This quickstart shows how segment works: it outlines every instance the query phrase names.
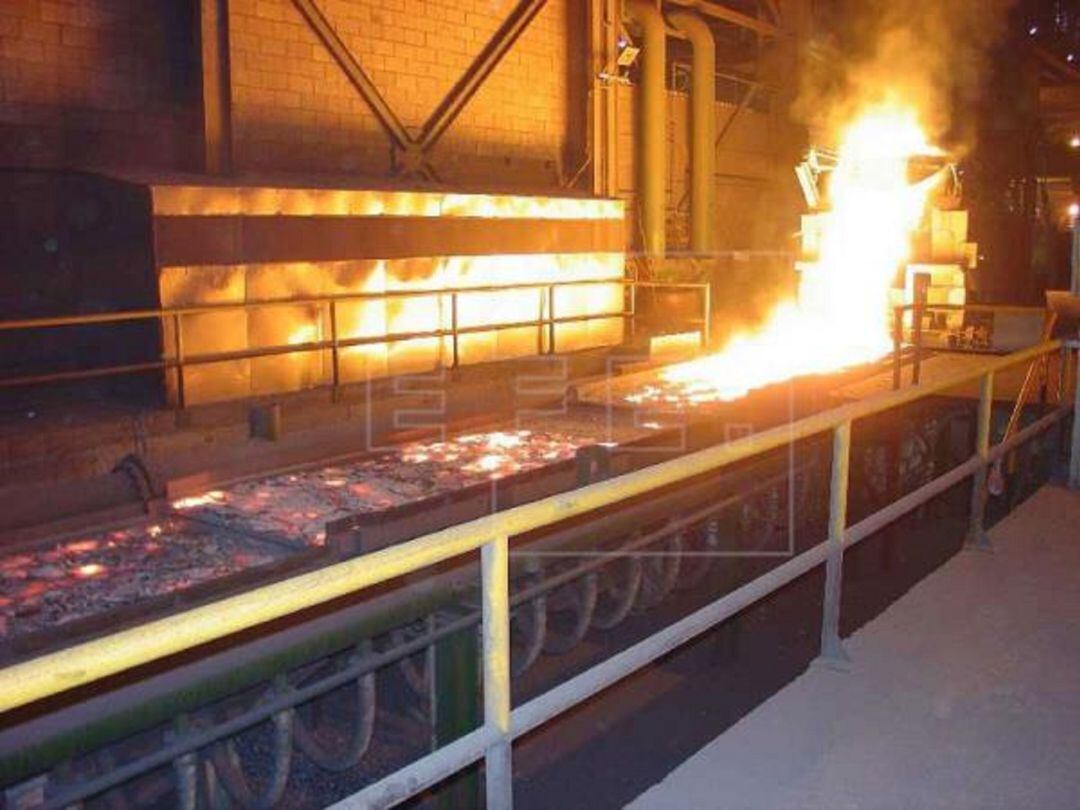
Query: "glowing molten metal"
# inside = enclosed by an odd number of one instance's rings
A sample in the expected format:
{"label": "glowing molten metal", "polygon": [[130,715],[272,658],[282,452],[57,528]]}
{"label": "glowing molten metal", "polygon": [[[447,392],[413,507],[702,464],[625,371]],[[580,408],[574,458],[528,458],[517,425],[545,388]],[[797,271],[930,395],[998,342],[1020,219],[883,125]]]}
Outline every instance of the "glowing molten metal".
{"label": "glowing molten metal", "polygon": [[[780,303],[757,333],[736,336],[722,352],[665,369],[661,378],[679,391],[674,396],[688,403],[736,399],[757,388],[799,376],[831,372],[880,358],[892,348],[888,298],[899,268],[909,256],[912,231],[918,226],[939,174],[912,185],[908,177],[909,162],[913,157],[940,154],[928,141],[914,109],[891,105],[874,108],[855,120],[843,134],[837,162],[828,190],[831,209],[824,219],[819,259],[802,273],[797,299]],[[650,391],[639,399],[643,402],[658,398],[671,402],[674,392]]]}

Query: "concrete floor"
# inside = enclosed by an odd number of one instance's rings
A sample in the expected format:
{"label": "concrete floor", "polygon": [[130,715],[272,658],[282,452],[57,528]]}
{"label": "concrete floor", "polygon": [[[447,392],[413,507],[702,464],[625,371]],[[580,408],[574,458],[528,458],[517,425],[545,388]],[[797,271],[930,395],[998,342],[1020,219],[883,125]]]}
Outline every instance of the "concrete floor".
{"label": "concrete floor", "polygon": [[814,666],[627,806],[633,810],[754,810],[873,808],[1080,808],[1080,494],[1048,485],[991,531],[994,553],[963,552],[915,587],[888,610],[845,641],[853,666],[847,673]]}

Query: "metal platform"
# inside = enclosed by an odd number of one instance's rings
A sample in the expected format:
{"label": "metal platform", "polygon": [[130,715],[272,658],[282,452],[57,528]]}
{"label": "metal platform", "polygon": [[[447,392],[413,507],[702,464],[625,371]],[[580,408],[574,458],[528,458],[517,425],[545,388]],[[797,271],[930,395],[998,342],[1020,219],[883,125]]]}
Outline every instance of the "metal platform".
{"label": "metal platform", "polygon": [[[922,361],[920,373],[920,385],[931,385],[948,379],[976,373],[992,364],[998,356],[990,354],[946,352],[934,355]],[[893,372],[889,370],[837,387],[832,394],[839,402],[849,402],[867,399],[894,390]],[[1026,364],[995,373],[994,396],[996,401],[1015,402],[1022,386],[1027,368]],[[1059,356],[1049,358],[1046,381],[1047,391],[1056,391],[1058,386]],[[973,382],[955,388],[948,392],[949,396],[979,399],[979,383]],[[904,367],[900,387],[907,388],[913,386],[911,367]]]}
{"label": "metal platform", "polygon": [[965,553],[955,558],[845,643],[854,663],[849,672],[812,668],[628,806],[633,810],[704,810],[721,807],[770,810],[846,807],[911,808],[1074,807],[1080,781],[1075,765],[1080,704],[1074,681],[1080,662],[1080,552],[1074,528],[1080,519],[1080,494],[1048,485],[991,532],[995,553]]}

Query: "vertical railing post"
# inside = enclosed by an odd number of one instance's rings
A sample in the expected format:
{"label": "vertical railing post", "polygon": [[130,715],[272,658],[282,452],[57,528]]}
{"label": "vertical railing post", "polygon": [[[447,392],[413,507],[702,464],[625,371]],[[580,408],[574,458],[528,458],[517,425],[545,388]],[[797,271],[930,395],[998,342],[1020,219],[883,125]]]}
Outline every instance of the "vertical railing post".
{"label": "vertical railing post", "polygon": [[451,291],[451,332],[452,354],[452,368],[458,368],[460,359],[459,354],[458,323],[458,297],[456,291]]}
{"label": "vertical railing post", "polygon": [[337,324],[337,313],[336,300],[332,298],[329,302],[329,316],[331,337],[332,381],[332,395],[335,402],[340,394],[339,340]]}
{"label": "vertical railing post", "polygon": [[545,333],[546,333],[545,325],[546,287],[538,287],[536,291],[537,293],[538,310],[537,329],[537,356],[544,354]]}
{"label": "vertical railing post", "polygon": [[[1070,450],[1069,483],[1070,489],[1080,490],[1080,344],[1077,345],[1076,361],[1073,365],[1074,377],[1074,390],[1073,394],[1074,400],[1072,437]],[[1068,370],[1068,363],[1061,373],[1067,376]]]}
{"label": "vertical railing post", "polygon": [[482,592],[483,675],[484,725],[500,737],[488,748],[485,757],[486,810],[512,810],[512,782],[510,720],[511,708],[510,685],[510,634],[508,560],[508,537],[502,536],[488,542],[481,548]]}
{"label": "vertical railing post", "polygon": [[840,637],[839,626],[842,586],[842,570],[844,550],[844,534],[846,529],[848,488],[851,446],[851,421],[846,421],[834,429],[831,474],[828,544],[829,548],[826,570],[820,653],[818,661],[822,664],[836,668],[844,668],[850,659],[844,649]]}
{"label": "vertical railing post", "polygon": [[1063,343],[1059,351],[1059,360],[1057,386],[1056,395],[1056,404],[1060,406],[1064,404],[1067,393],[1066,389],[1070,357],[1069,345]]}
{"label": "vertical railing post", "polygon": [[903,331],[903,317],[904,309],[898,306],[894,311],[893,336],[893,390],[897,390],[901,387],[902,381],[902,353]]}
{"label": "vertical railing post", "polygon": [[979,466],[973,476],[970,523],[966,544],[968,548],[980,550],[990,550],[990,544],[984,527],[988,491],[989,459],[994,389],[994,372],[987,372],[981,379],[979,404],[977,418],[975,455],[979,460]]}
{"label": "vertical railing post", "polygon": [[548,287],[548,324],[549,328],[548,332],[549,336],[548,354],[555,354],[556,329],[555,316],[555,287],[552,285]]}
{"label": "vertical railing post", "polygon": [[176,360],[177,403],[180,410],[184,410],[186,405],[184,370],[184,347],[182,335],[182,320],[179,313],[174,313],[173,317],[174,333],[174,352]]}
{"label": "vertical railing post", "polygon": [[919,385],[921,378],[921,366],[923,350],[923,319],[926,311],[930,278],[929,273],[918,273],[914,275],[913,290],[914,294],[913,331],[914,354],[912,374],[912,381],[914,385]]}
{"label": "vertical railing post", "polygon": [[703,347],[707,350],[711,348],[711,321],[712,313],[711,290],[711,283],[705,283],[703,291],[704,300],[703,313],[704,320],[703,335]]}

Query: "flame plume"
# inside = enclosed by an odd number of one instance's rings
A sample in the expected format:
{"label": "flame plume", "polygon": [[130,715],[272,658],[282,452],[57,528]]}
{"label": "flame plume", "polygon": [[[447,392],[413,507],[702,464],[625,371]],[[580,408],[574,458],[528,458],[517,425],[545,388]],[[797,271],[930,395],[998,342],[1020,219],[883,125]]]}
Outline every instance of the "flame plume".
{"label": "flame plume", "polygon": [[909,257],[912,232],[924,214],[937,175],[917,184],[910,184],[907,171],[912,157],[941,154],[932,146],[914,108],[898,104],[881,104],[862,113],[842,133],[837,163],[828,188],[831,210],[824,220],[819,260],[802,273],[797,299],[781,302],[757,332],[735,336],[721,352],[665,369],[661,379],[679,389],[681,398],[689,403],[738,399],[751,390],[799,376],[826,373],[880,358],[891,349],[889,293],[900,265]]}

